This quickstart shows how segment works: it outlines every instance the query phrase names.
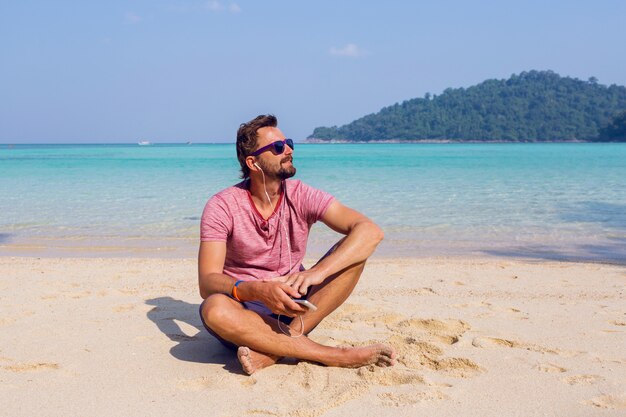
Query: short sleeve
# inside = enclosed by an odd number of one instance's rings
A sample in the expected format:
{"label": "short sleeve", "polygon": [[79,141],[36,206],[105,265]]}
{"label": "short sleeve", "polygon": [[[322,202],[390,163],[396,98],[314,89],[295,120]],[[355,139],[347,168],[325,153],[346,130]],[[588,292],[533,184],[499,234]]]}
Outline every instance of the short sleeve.
{"label": "short sleeve", "polygon": [[334,200],[334,197],[330,194],[324,191],[314,188],[301,182],[297,188],[297,198],[300,203],[300,207],[303,215],[307,220],[307,224],[312,224],[320,220],[323,216],[328,208]]}
{"label": "short sleeve", "polygon": [[206,204],[202,215],[201,222],[200,233],[201,241],[226,241],[232,230],[232,217],[228,209],[226,202],[216,194]]}

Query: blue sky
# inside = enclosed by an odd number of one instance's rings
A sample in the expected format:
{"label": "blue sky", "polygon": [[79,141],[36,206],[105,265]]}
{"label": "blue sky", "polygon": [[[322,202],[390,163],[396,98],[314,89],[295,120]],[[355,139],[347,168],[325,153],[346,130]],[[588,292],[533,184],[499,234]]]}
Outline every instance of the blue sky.
{"label": "blue sky", "polygon": [[135,142],[141,138],[155,142],[233,142],[238,125],[261,113],[277,114],[282,131],[296,140],[303,140],[317,126],[341,125],[393,103],[454,87],[468,87],[489,78],[506,78],[521,71],[550,69],[562,75],[586,79],[595,75],[600,83],[626,85],[626,2],[620,1],[392,1],[237,1],[150,0],[93,2],[89,1],[0,1],[0,143]]}

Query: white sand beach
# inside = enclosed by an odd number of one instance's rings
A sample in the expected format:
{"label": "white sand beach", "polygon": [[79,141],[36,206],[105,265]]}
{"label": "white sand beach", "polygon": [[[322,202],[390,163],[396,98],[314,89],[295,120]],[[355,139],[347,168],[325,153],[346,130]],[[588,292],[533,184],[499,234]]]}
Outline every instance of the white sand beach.
{"label": "white sand beach", "polygon": [[370,261],[352,297],[310,335],[322,343],[341,345],[380,341],[392,344],[398,351],[398,364],[391,368],[340,369],[287,360],[249,376],[242,373],[234,353],[224,348],[203,329],[197,313],[199,302],[195,259],[72,259],[1,257],[0,268],[0,414],[8,416],[109,416],[114,415],[299,416],[622,416],[626,414],[626,267],[614,265],[528,261],[497,258],[374,259]]}

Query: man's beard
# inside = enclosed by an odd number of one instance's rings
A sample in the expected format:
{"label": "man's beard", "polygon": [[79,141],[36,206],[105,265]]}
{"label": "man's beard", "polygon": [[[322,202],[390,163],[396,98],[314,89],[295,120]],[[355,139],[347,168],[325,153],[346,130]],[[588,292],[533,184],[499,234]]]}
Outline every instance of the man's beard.
{"label": "man's beard", "polygon": [[[292,157],[286,157],[280,161],[279,169],[277,171],[273,172],[270,167],[262,162],[258,162],[261,164],[264,174],[269,176],[274,177],[278,179],[283,180],[293,177],[296,173],[296,169],[294,165],[293,167]],[[292,165],[289,167],[283,167],[282,164],[286,162],[292,162]]]}
{"label": "man's beard", "polygon": [[287,168],[285,168],[281,167],[277,173],[277,177],[283,180],[293,177],[296,173],[296,168],[292,165],[291,167]]}

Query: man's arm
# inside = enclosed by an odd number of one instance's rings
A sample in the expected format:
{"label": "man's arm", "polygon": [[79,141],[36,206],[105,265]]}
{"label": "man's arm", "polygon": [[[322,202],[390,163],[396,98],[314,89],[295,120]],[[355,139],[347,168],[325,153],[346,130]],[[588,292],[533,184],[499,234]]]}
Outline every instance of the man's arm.
{"label": "man's arm", "polygon": [[235,284],[236,280],[224,274],[223,271],[226,253],[226,243],[218,241],[212,241],[208,242],[201,242],[198,257],[198,267],[199,291],[202,298],[205,299],[211,294],[218,293],[231,294],[233,285]]}
{"label": "man's arm", "polygon": [[328,277],[352,265],[365,261],[373,252],[384,236],[382,229],[365,216],[357,211],[343,205],[336,199],[329,207],[321,219],[322,222],[335,231],[346,235],[342,243],[330,254],[309,270],[292,274],[284,282],[300,292],[300,294],[305,294],[309,286],[321,283]]}
{"label": "man's arm", "polygon": [[[208,242],[201,242],[198,257],[198,266],[199,288],[201,297],[205,299],[212,294],[219,293],[231,295],[236,279],[223,273],[226,254],[226,242],[210,241]],[[241,283],[238,287],[238,296],[243,301],[260,300],[275,313],[290,316],[304,313],[306,309],[293,302],[290,297],[300,297],[296,290],[281,282],[262,282],[248,281]]]}

